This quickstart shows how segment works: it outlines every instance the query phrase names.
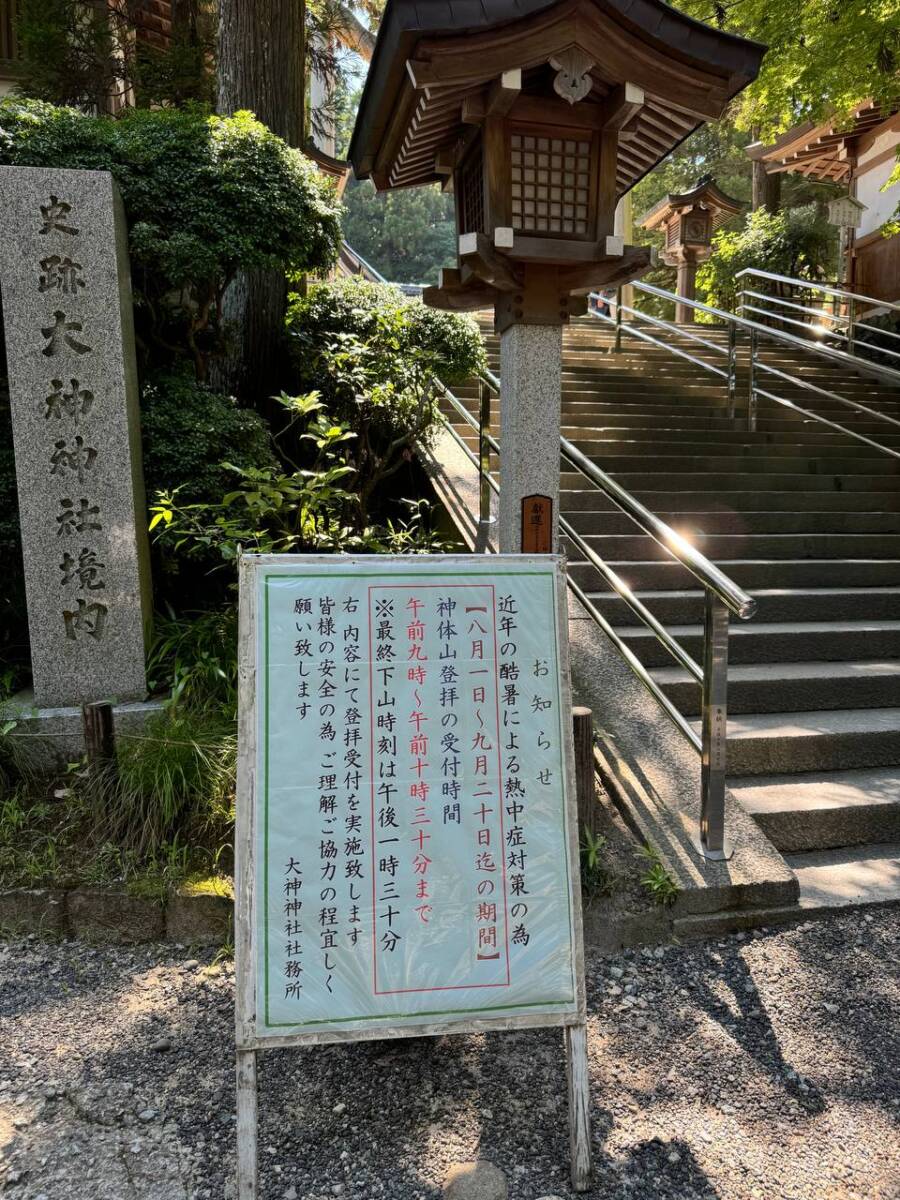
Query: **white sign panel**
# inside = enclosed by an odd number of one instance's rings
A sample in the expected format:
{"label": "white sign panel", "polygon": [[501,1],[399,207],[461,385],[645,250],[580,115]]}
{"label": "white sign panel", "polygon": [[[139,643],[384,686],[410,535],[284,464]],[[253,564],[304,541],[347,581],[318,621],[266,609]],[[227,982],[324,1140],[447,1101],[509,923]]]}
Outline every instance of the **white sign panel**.
{"label": "white sign panel", "polygon": [[565,582],[558,558],[515,556],[344,557],[250,556],[242,562],[242,674],[241,763],[238,803],[238,1042],[246,1047],[301,1041],[328,1041],[490,1027],[571,1024],[583,1019],[577,850],[566,635]]}
{"label": "white sign panel", "polygon": [[862,221],[862,215],[868,207],[853,196],[843,196],[830,201],[828,205],[828,219],[831,224],[846,228],[859,228]]}

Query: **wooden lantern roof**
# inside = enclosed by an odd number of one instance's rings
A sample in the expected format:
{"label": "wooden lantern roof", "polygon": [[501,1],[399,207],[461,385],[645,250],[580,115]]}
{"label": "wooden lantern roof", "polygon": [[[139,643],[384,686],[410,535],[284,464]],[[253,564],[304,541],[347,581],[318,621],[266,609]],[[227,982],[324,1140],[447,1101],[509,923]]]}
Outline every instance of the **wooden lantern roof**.
{"label": "wooden lantern roof", "polygon": [[456,146],[474,119],[506,102],[506,90],[493,87],[508,72],[521,72],[521,91],[508,115],[529,120],[564,102],[557,93],[560,65],[578,73],[579,103],[571,106],[582,122],[619,131],[615,181],[617,196],[626,192],[703,122],[720,117],[731,99],[757,76],[765,47],[714,29],[679,13],[662,0],[388,0],[348,155],[358,178],[372,178],[379,189],[423,185],[442,179],[441,155]]}
{"label": "wooden lantern roof", "polygon": [[655,230],[665,225],[676,215],[699,207],[709,210],[711,214],[711,231],[715,231],[727,220],[741,211],[744,205],[722,191],[710,176],[698,181],[693,189],[681,194],[669,194],[664,197],[645,214],[638,223],[647,230]]}
{"label": "wooden lantern roof", "polygon": [[847,181],[852,178],[859,150],[899,111],[895,108],[885,108],[868,99],[857,106],[848,122],[827,121],[823,123],[806,122],[793,127],[770,145],[755,143],[747,148],[747,154],[753,161],[762,161],[768,174],[791,172],[820,180]]}

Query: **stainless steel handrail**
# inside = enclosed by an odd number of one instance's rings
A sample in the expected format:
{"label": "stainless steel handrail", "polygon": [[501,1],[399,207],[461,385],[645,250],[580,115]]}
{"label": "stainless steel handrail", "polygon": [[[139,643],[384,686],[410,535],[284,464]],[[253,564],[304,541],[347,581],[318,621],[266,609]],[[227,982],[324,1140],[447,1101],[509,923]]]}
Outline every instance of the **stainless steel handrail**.
{"label": "stainless steel handrail", "polygon": [[784,283],[832,296],[838,299],[859,301],[878,307],[900,312],[900,304],[881,300],[861,294],[852,292],[848,289],[841,287],[809,280],[804,280],[754,268],[746,268],[736,274],[735,278],[739,280],[746,276],[766,279],[775,282]]}
{"label": "stainless steel handrail", "polygon": [[[760,323],[698,301],[691,301],[641,281],[633,281],[630,287],[665,300],[692,308],[722,323],[748,332],[754,329],[760,334],[789,346],[807,351],[849,367],[860,366],[875,374],[881,374],[894,383],[899,373],[891,368],[882,368],[875,364],[861,361],[852,354],[818,344]],[[681,334],[681,326],[669,325],[674,333]]]}
{"label": "stainless steel handrail", "polygon": [[[740,286],[738,311],[742,316],[747,312],[760,313],[768,322],[802,327],[815,337],[830,337],[843,340],[847,353],[858,366],[868,371],[878,368],[884,372],[890,372],[894,379],[900,379],[900,353],[883,346],[884,338],[899,338],[900,334],[860,319],[860,310],[877,309],[900,313],[900,304],[879,300],[830,283],[795,278],[747,267],[736,276]],[[808,313],[819,321],[818,329],[808,321],[799,321],[785,315],[784,309]],[[793,302],[805,294],[822,301],[822,308],[814,308]],[[774,289],[766,290],[764,285],[767,281],[781,288],[789,287],[791,300],[773,293]],[[764,308],[748,303],[751,299],[764,302]],[[878,335],[878,342],[860,334]],[[889,365],[880,360],[886,357],[892,360]],[[818,349],[824,352],[828,348],[820,343]],[[825,322],[831,325],[823,332]]]}
{"label": "stainless steel handrail", "polygon": [[604,578],[635,614],[654,634],[673,659],[697,682],[702,684],[702,669],[680,644],[673,638],[657,619],[636,596],[624,580],[609,566],[574,528],[569,521],[559,515],[559,527],[576,547]]}
{"label": "stainless steel handrail", "polygon": [[[558,517],[561,531],[693,681],[702,687],[702,726],[700,735],[672,702],[633,651],[568,572],[567,585],[602,632],[608,637],[639,681],[701,757],[701,812],[699,848],[706,857],[720,861],[730,856],[725,840],[724,811],[727,722],[727,639],[729,610],[748,620],[756,610],[756,602],[674,530],[660,520],[565,438],[560,439],[561,456],[589,479],[674,559],[686,567],[703,586],[705,599],[704,664],[699,665],[566,518]],[[485,474],[494,493],[500,489],[490,474],[490,452],[500,454],[500,444],[490,433],[490,392],[500,392],[500,380],[487,369],[479,375],[480,403],[479,421],[444,384],[436,381],[438,390],[461,419],[478,434],[479,453],[474,453],[442,413],[444,423],[481,476],[480,524],[489,516],[489,497],[485,507]]]}
{"label": "stainless steel handrail", "polygon": [[[680,711],[665,694],[638,658],[613,627],[597,609],[583,589],[569,577],[568,586],[585,610],[611,642],[642,685],[658,704],[676,727],[699,754],[703,755],[703,741]],[[710,857],[719,858],[728,857],[722,845],[722,854],[710,854]]]}
{"label": "stainless steel handrail", "polygon": [[[835,392],[820,388],[797,376],[793,376],[761,361],[758,351],[758,336],[766,336],[780,343],[807,351],[814,350],[846,365],[857,365],[859,360],[843,351],[812,345],[809,341],[696,301],[689,301],[657,287],[634,280],[631,286],[638,290],[673,303],[684,304],[726,324],[729,332],[728,349],[717,347],[720,353],[729,355],[729,369],[726,375],[728,388],[728,416],[735,416],[736,366],[736,334],[741,331],[749,335],[750,355],[750,392],[748,412],[748,427],[752,432],[756,426],[758,396],[776,400],[810,418],[859,440],[888,455],[897,456],[892,449],[851,429],[834,422],[811,410],[804,409],[788,400],[763,391],[755,384],[758,372],[774,375],[802,389],[816,393],[887,424],[900,425],[896,419],[888,414],[861,404]],[[638,337],[708,370],[710,365],[675,346],[656,338],[627,324],[621,326],[616,322],[616,343],[624,333]],[[653,317],[654,324],[665,328],[674,336],[683,336],[682,328]],[[876,373],[883,374],[893,381],[900,378],[900,374],[889,368],[878,368]],[[599,313],[592,314],[607,323],[614,323],[614,319]],[[634,308],[622,305],[625,311],[634,312]],[[875,367],[871,364],[866,364],[867,369]]]}
{"label": "stainless steel handrail", "polygon": [[[838,324],[847,324],[847,317],[821,308],[812,308],[777,296],[748,289],[743,289],[738,293],[739,298],[748,297],[766,301],[775,306],[803,313]],[[900,340],[900,332],[881,328],[857,319],[854,329],[866,329],[885,336]],[[823,331],[829,336],[837,336],[849,341],[849,334],[838,328]],[[810,327],[807,322],[806,327]]]}
{"label": "stainless steel handrail", "polygon": [[[814,333],[814,328],[807,322],[779,314],[772,314],[769,309],[756,305],[748,304],[741,302],[741,313],[751,312],[772,319],[776,319],[783,324],[802,328]],[[900,360],[900,352],[880,347],[872,347],[867,343],[863,344],[874,353],[883,354]],[[838,330],[824,330],[822,335],[831,337],[836,336],[845,338],[849,346],[855,343],[849,334],[845,334]],[[857,364],[861,361],[865,361],[865,365],[870,365],[866,360],[860,360],[859,354],[851,355]],[[854,326],[854,330],[858,330],[864,326],[857,321]],[[756,293],[741,292],[741,297],[748,295],[756,295]],[[817,344],[806,339],[806,345]],[[866,325],[865,328],[875,329],[876,327]],[[827,351],[829,347],[820,347]],[[886,370],[895,370],[889,366]],[[844,350],[839,353],[849,353]]]}
{"label": "stainless steel handrail", "polygon": [[[689,300],[642,281],[632,281],[630,286],[640,291],[672,303],[688,307],[705,315],[735,331],[742,330],[749,332],[755,329],[759,334],[794,348],[801,349],[853,369],[858,368],[868,374],[877,376],[892,384],[900,382],[900,370],[879,364],[842,350],[800,337],[695,300]],[[684,336],[684,327],[665,322],[673,336]],[[619,350],[620,324],[616,319],[617,335],[615,348]],[[591,315],[609,321],[604,315],[591,310]],[[621,326],[621,332],[627,332],[627,326]],[[684,357],[684,351],[679,351],[680,356]],[[666,349],[675,349],[666,344]]]}
{"label": "stainless steel handrail", "polygon": [[[721,378],[727,378],[727,371],[696,357],[681,348],[662,341],[643,331],[635,328],[633,324],[627,329],[623,327],[623,331],[664,349]],[[668,324],[650,315],[623,303],[620,307],[620,312],[628,314],[638,320],[642,320],[660,328],[668,328]],[[699,343],[716,352],[724,352],[721,347],[705,339],[689,334],[678,328],[677,335]],[[594,317],[618,328],[616,319],[606,314],[593,312]]]}
{"label": "stainless steel handrail", "polygon": [[561,438],[562,455],[587,477],[674,558],[678,560],[704,587],[710,590],[733,612],[742,619],[750,619],[756,611],[757,602],[672,528],[658,518],[611,477],[601,470],[568,440]]}

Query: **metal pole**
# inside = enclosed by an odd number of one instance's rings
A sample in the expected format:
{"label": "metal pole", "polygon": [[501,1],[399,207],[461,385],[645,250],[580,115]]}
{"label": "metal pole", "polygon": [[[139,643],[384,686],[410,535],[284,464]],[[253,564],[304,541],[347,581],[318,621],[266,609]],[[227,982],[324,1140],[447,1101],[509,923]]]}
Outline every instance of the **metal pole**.
{"label": "metal pole", "polygon": [[756,365],[756,361],[758,350],[758,334],[755,329],[751,329],[750,334],[749,369],[749,393],[748,416],[748,430],[752,432],[756,430],[757,420]]}
{"label": "metal pole", "polygon": [[728,860],[732,853],[725,840],[725,775],[726,771],[728,635],[729,614],[727,607],[711,590],[706,590],[702,716],[701,812],[699,849],[705,858],[717,861]]}
{"label": "metal pole", "polygon": [[480,501],[479,521],[482,526],[487,526],[492,522],[490,476],[491,464],[489,439],[491,431],[491,389],[485,381],[480,381],[479,438],[479,455]]}
{"label": "metal pole", "polygon": [[729,326],[728,345],[727,412],[728,419],[734,419],[736,406],[736,391],[737,381],[736,377],[737,359],[736,353],[737,341],[737,325],[732,322]]}
{"label": "metal pole", "polygon": [[621,352],[622,327],[623,311],[622,312],[623,298],[623,288],[619,286],[616,292],[615,336],[614,341],[614,352]]}
{"label": "metal pole", "polygon": [[855,332],[856,310],[856,303],[854,297],[850,297],[848,303],[847,352],[851,355],[855,353]]}

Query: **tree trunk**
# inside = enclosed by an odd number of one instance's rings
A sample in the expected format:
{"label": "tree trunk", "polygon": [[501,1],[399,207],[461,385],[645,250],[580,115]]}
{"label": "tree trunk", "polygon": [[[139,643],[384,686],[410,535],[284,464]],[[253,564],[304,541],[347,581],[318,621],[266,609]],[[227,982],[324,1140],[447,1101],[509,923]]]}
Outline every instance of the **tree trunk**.
{"label": "tree trunk", "polygon": [[[293,146],[301,147],[304,141],[305,53],[305,0],[220,0],[218,24],[218,111],[225,116],[245,108],[254,112],[258,119]],[[260,400],[265,408],[266,398],[277,391],[283,376],[283,325],[286,303],[286,284],[282,272],[254,270],[240,274],[225,294],[224,318],[236,328],[236,342],[232,356],[216,365],[216,383],[248,398]]]}
{"label": "tree trunk", "polygon": [[[751,205],[753,212],[764,206],[771,214],[777,212],[780,207],[782,177],[780,173],[774,174],[767,173],[763,162],[754,160],[752,164],[752,198]],[[757,128],[753,132],[754,141],[758,139],[758,132]]]}

